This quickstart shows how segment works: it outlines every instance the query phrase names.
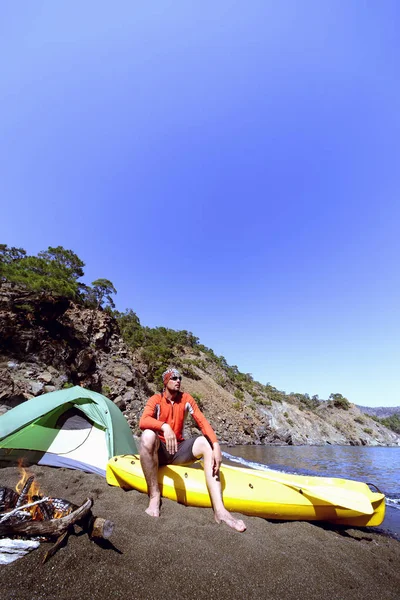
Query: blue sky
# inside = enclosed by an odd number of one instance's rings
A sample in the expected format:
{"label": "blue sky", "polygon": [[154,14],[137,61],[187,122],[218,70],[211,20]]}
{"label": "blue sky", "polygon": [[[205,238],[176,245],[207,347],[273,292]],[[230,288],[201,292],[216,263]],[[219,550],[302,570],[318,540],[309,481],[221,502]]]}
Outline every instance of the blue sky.
{"label": "blue sky", "polygon": [[144,325],[190,330],[205,344],[244,371],[283,390],[327,396],[338,391],[359,405],[400,405],[400,279],[399,275],[400,101],[400,8],[397,0],[377,2],[304,0],[188,3],[177,0],[151,3],[38,1],[34,3],[2,2],[0,9],[0,53],[2,57],[0,139],[1,242],[26,248],[32,255],[52,244],[72,249],[86,262],[85,281],[108,277],[118,289],[117,308],[133,308]]}

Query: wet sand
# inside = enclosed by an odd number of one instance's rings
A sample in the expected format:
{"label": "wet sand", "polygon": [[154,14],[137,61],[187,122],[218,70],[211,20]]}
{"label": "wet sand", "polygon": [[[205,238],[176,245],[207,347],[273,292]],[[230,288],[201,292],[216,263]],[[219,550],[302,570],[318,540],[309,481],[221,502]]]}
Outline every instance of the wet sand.
{"label": "wet sand", "polygon": [[[182,598],[199,599],[311,599],[336,600],[357,599],[398,600],[400,596],[400,542],[369,529],[331,528],[304,522],[275,522],[253,517],[244,517],[248,530],[241,534],[214,523],[212,510],[186,507],[168,500],[163,501],[161,517],[156,519],[146,516],[147,497],[135,491],[126,491],[108,486],[103,477],[70,470],[35,466],[30,469],[46,494],[67,499],[80,505],[89,495],[94,501],[93,514],[114,520],[115,529],[109,543],[101,546],[91,541],[76,528],[77,535],[70,536],[67,545],[61,549],[44,565],[40,563],[50,544],[42,543],[39,549],[10,565],[0,566],[0,597],[5,600],[92,599],[110,600],[115,598],[134,599]],[[0,468],[0,486],[15,487],[19,477],[17,467]]]}

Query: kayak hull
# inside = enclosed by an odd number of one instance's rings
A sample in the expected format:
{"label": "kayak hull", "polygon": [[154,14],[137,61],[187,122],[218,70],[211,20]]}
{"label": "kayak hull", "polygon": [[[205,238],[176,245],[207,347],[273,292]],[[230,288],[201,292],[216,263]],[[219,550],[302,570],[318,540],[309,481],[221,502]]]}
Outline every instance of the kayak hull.
{"label": "kayak hull", "polygon": [[[321,521],[352,526],[377,526],[382,523],[385,513],[385,498],[383,494],[371,491],[367,484],[343,479],[299,476],[272,471],[261,471],[222,465],[220,475],[224,504],[229,511],[276,520],[292,520]],[[189,466],[164,466],[158,470],[158,480],[162,496],[188,506],[212,507],[205,481],[204,472],[200,463]],[[134,489],[147,494],[147,485],[141,468],[139,455],[125,455],[111,458],[107,465],[106,476],[108,484],[127,489]],[[329,489],[336,498],[338,488],[356,494],[361,494],[371,502],[371,515],[337,505],[329,501]],[[316,498],[313,489],[320,490],[323,484],[326,499]]]}

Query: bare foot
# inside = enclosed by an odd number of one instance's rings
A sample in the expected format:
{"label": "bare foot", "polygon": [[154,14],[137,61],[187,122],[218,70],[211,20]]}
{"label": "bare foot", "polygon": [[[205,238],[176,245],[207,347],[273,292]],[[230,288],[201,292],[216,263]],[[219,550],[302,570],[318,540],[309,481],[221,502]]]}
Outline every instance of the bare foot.
{"label": "bare foot", "polygon": [[244,522],[240,519],[236,519],[226,510],[220,513],[215,513],[215,519],[217,523],[223,522],[233,529],[237,531],[242,532],[246,530],[246,526]]}
{"label": "bare foot", "polygon": [[159,495],[151,498],[150,499],[148,508],[144,511],[150,516],[155,517],[159,517],[160,513],[160,497]]}

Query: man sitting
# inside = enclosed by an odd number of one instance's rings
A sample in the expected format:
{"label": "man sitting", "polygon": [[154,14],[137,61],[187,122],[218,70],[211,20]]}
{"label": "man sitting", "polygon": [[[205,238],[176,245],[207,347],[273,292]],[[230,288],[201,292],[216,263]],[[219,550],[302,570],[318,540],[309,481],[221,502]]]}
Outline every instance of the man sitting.
{"label": "man sitting", "polygon": [[[170,464],[179,465],[190,464],[199,458],[203,458],[205,477],[213,508],[215,519],[217,523],[223,522],[235,530],[242,532],[247,528],[242,520],[234,518],[226,509],[223,503],[219,471],[222,460],[221,450],[214,431],[198,407],[194,399],[188,394],[180,391],[182,377],[177,369],[170,368],[162,374],[164,388],[163,393],[154,395],[149,399],[144,409],[139,425],[143,432],[141,437],[140,460],[147,484],[150,501],[146,511],[150,516],[159,517],[160,511],[160,492],[157,476],[159,466]],[[204,435],[184,440],[183,435],[184,421],[188,411],[191,415]]]}

